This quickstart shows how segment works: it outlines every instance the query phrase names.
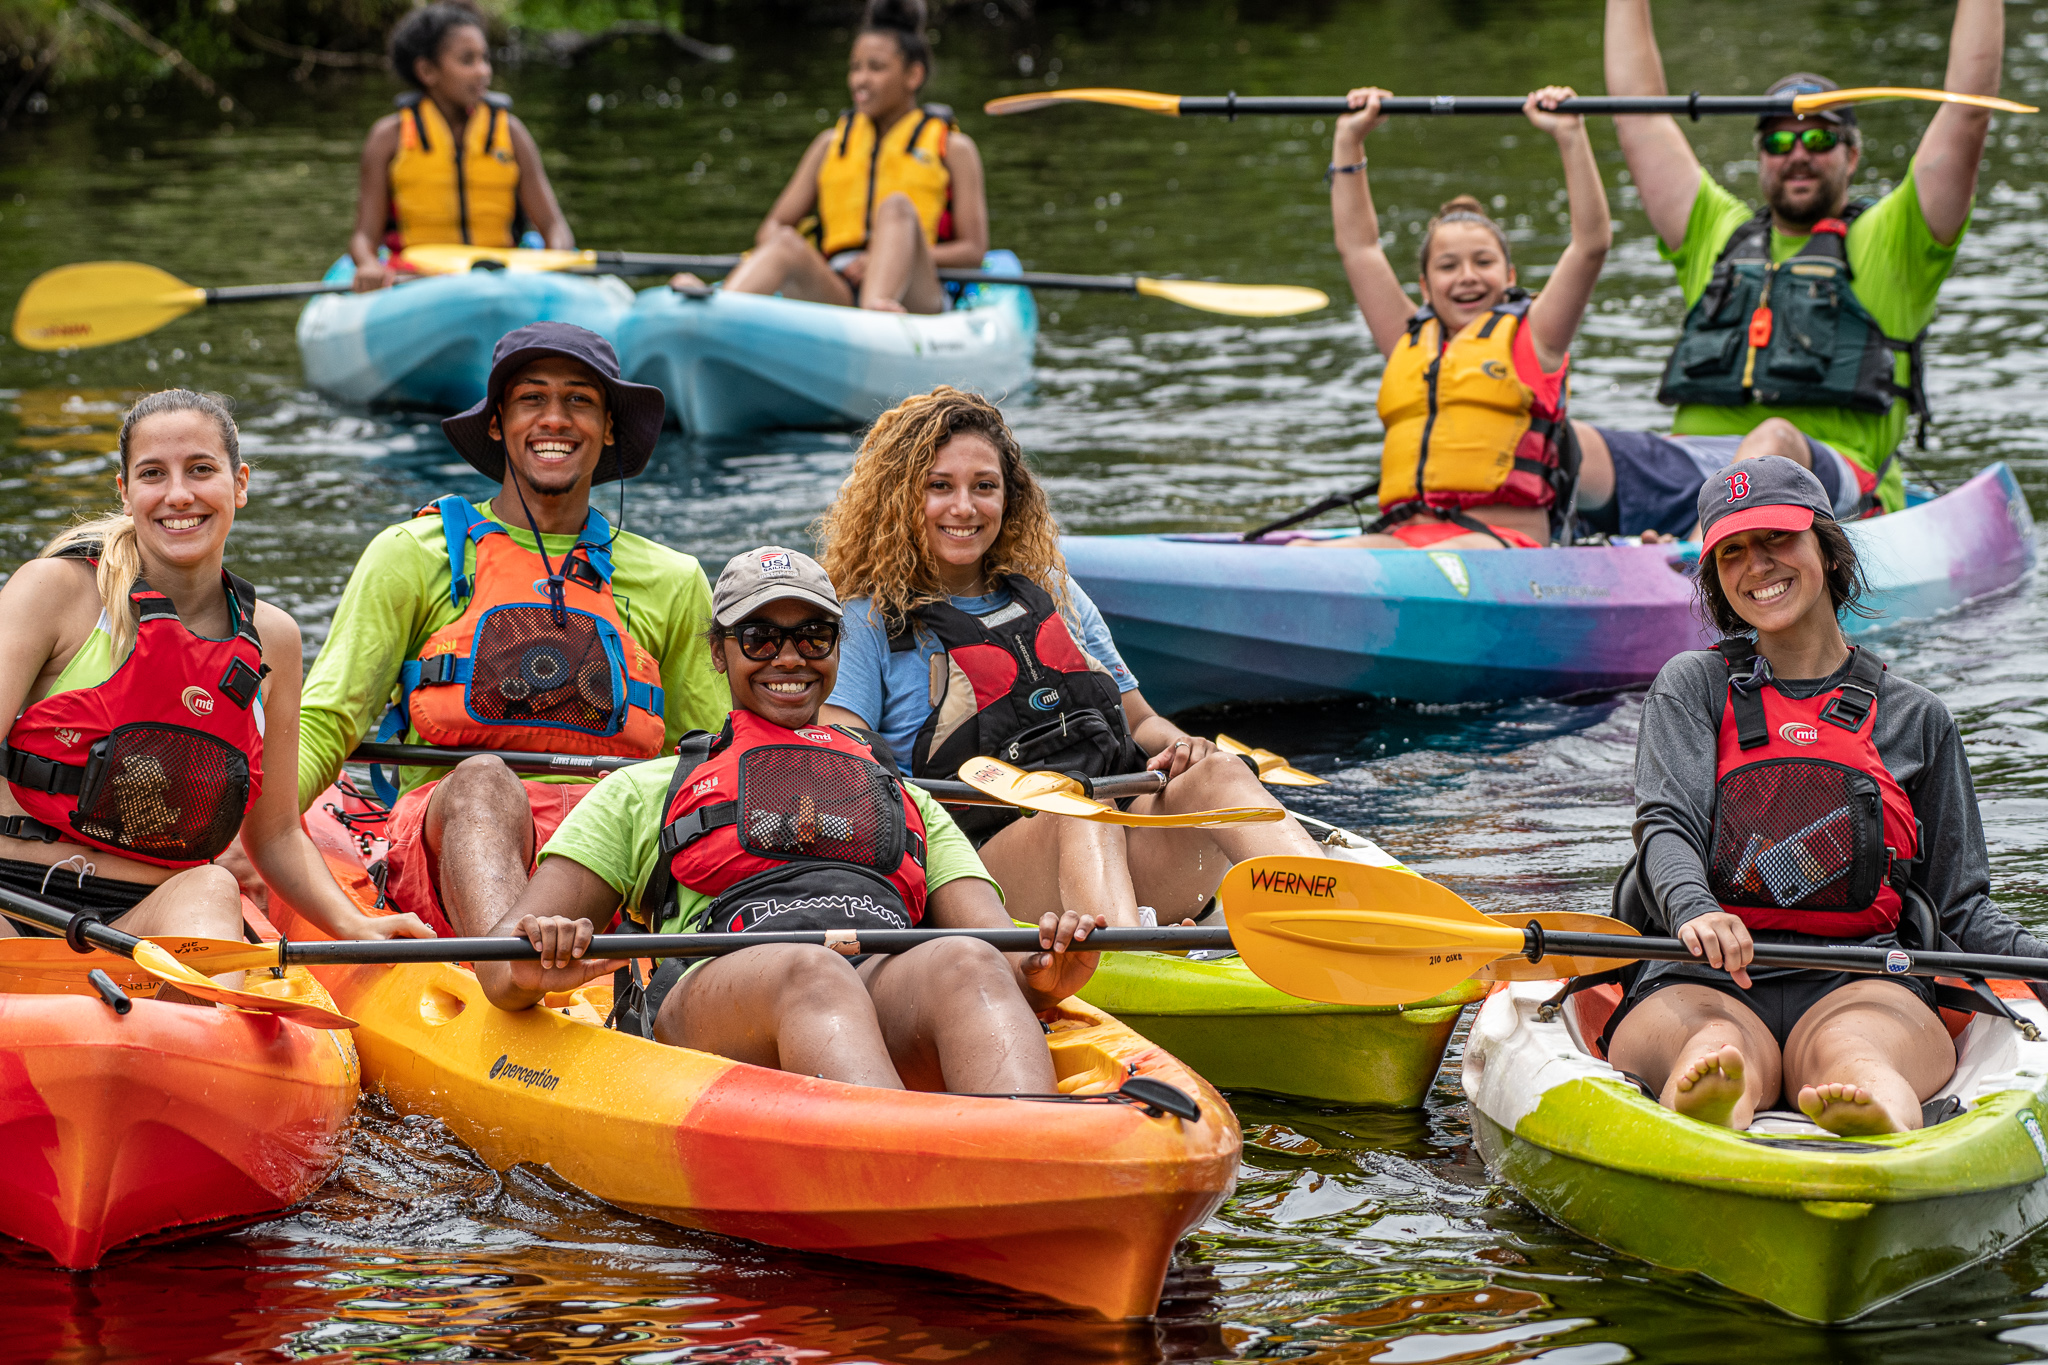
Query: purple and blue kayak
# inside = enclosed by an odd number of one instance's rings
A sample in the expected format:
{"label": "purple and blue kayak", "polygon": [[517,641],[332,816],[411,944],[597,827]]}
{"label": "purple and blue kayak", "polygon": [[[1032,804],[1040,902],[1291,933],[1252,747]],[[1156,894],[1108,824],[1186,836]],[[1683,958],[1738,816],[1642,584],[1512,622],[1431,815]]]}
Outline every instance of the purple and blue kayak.
{"label": "purple and blue kayak", "polygon": [[[1712,642],[1693,612],[1692,575],[1698,544],[1468,551],[1289,548],[1210,533],[1063,538],[1068,567],[1106,616],[1120,649],[1153,705],[1166,713],[1205,704],[1371,697],[1454,704],[1644,687],[1674,654]],[[1844,626],[1854,636],[1942,613],[2013,584],[2036,562],[2032,517],[2013,475],[2001,462],[1947,493],[1850,527],[1870,582],[1875,618],[1847,617]]]}

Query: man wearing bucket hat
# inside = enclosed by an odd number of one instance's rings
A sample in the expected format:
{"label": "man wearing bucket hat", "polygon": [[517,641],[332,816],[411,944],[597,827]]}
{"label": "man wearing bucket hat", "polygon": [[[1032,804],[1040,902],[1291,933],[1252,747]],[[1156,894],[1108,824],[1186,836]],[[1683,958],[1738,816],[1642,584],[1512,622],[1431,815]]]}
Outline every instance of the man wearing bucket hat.
{"label": "man wearing bucket hat", "polygon": [[[1582,449],[1579,513],[1595,531],[1687,535],[1694,524],[1694,497],[1706,476],[1730,460],[1777,453],[1814,471],[1840,517],[1903,506],[1903,484],[1893,465],[1911,414],[1925,420],[1920,346],[1970,214],[1990,114],[1982,109],[1945,103],[1935,114],[1897,185],[1873,204],[1852,203],[1849,185],[1862,157],[1860,129],[1851,107],[1757,121],[1757,175],[1766,206],[1754,211],[1705,172],[1676,119],[1663,115],[1618,116],[1616,128],[1632,178],[1665,259],[1674,264],[1689,312],[1659,388],[1659,401],[1676,405],[1670,436],[1575,424]],[[1647,0],[1606,0],[1605,61],[1609,94],[1664,95],[1666,83]],[[2002,0],[1957,0],[1944,85],[1949,91],[1993,95],[1999,89],[2004,28]],[[1782,77],[1769,93],[1816,93],[1839,88],[1830,79],[1803,72]]]}
{"label": "man wearing bucket hat", "polygon": [[[444,747],[653,758],[687,731],[717,722],[725,703],[701,635],[710,618],[709,585],[694,558],[617,529],[590,503],[594,484],[621,481],[644,470],[663,422],[660,391],[621,380],[613,349],[601,336],[567,323],[541,322],[510,332],[498,342],[484,400],[441,424],[449,441],[470,464],[500,485],[495,495],[477,504],[449,494],[375,537],[358,562],[305,687],[298,786],[302,809],[318,801],[358,742],[373,738]],[[446,769],[402,769],[395,789],[378,770],[379,791],[392,805],[385,887],[387,898],[447,934],[487,934],[522,891],[535,853],[594,778],[521,779],[496,757],[478,756]]]}

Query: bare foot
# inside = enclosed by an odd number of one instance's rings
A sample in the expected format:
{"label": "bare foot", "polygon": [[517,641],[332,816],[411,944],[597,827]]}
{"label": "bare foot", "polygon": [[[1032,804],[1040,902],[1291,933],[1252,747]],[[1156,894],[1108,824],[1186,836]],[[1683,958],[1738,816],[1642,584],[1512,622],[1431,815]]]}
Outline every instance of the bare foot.
{"label": "bare foot", "polygon": [[1868,1090],[1847,1083],[1830,1083],[1818,1087],[1804,1086],[1798,1094],[1798,1108],[1816,1124],[1830,1132],[1845,1136],[1877,1135],[1900,1131],[1890,1114],[1876,1102]]}
{"label": "bare foot", "polygon": [[1678,542],[1676,537],[1667,536],[1655,530],[1646,530],[1640,534],[1640,543],[1644,545],[1654,545]]}
{"label": "bare foot", "polygon": [[1738,1049],[1730,1045],[1696,1059],[1678,1078],[1673,1106],[1676,1112],[1712,1124],[1728,1127],[1734,1110],[1744,1093],[1744,1061]]}
{"label": "bare foot", "polygon": [[885,296],[876,298],[870,301],[864,301],[860,306],[872,311],[880,311],[898,313],[908,313],[907,309],[902,302]]}

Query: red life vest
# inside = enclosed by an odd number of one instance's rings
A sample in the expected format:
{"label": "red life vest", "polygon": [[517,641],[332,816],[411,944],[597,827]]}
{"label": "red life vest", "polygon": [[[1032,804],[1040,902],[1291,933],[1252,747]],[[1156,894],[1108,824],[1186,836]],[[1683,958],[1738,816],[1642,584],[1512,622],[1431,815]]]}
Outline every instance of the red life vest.
{"label": "red life vest", "polygon": [[[593,507],[573,549],[559,563],[517,545],[504,527],[452,494],[420,510],[418,516],[441,516],[451,569],[451,600],[464,614],[431,635],[416,658],[400,668],[401,702],[384,724],[380,739],[394,738],[410,726],[425,744],[445,747],[538,750],[554,753],[650,758],[661,753],[665,734],[659,662],[626,631],[611,586],[610,523]],[[473,541],[478,549],[475,580],[465,573],[465,545]],[[556,585],[562,590],[559,606],[549,599]]]}
{"label": "red life vest", "polygon": [[[944,601],[917,606],[910,616],[936,636],[943,649],[931,662],[933,709],[915,738],[908,768],[913,776],[953,779],[966,761],[979,756],[994,756],[1021,768],[1078,772],[1094,777],[1141,769],[1147,758],[1130,736],[1119,687],[1103,665],[1082,651],[1049,593],[1026,577],[1005,574],[1011,605],[984,616],[974,616]],[[982,841],[1018,817],[1018,812],[975,807],[955,812],[956,822],[972,837]],[[916,649],[914,625],[907,621],[890,638],[891,653]]]}
{"label": "red life vest", "polygon": [[924,819],[893,770],[877,762],[870,747],[834,726],[812,725],[792,731],[744,710],[736,710],[718,737],[695,731],[680,743],[660,838],[662,865],[642,902],[646,926],[653,930],[665,920],[674,883],[715,898],[703,928],[707,931],[910,928],[922,920],[926,899]]}
{"label": "red life vest", "polygon": [[1716,899],[1750,928],[1841,938],[1864,938],[1891,930],[1900,921],[1900,894],[1889,882],[1895,866],[1918,858],[1918,826],[1910,800],[1884,765],[1874,746],[1874,718],[1884,665],[1868,648],[1855,649],[1850,675],[1839,688],[1807,700],[1788,699],[1762,675],[1752,641],[1737,638],[1717,645],[1730,669],[1730,688],[1719,731],[1716,797],[1708,880]]}
{"label": "red life vest", "polygon": [[105,683],[50,696],[24,709],[9,732],[1,765],[13,797],[27,815],[0,820],[0,835],[49,843],[66,839],[154,865],[179,868],[206,864],[226,849],[261,791],[263,739],[255,701],[267,668],[254,622],[255,592],[250,583],[224,571],[222,580],[236,614],[236,634],[225,640],[206,639],[187,630],[170,600],[138,578],[129,596],[140,616],[134,649]]}

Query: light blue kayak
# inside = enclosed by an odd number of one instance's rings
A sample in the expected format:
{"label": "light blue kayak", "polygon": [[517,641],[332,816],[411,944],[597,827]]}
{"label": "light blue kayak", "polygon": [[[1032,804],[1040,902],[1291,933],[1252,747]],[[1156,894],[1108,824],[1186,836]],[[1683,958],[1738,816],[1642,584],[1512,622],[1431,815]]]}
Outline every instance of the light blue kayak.
{"label": "light blue kayak", "polygon": [[[1429,703],[1458,703],[1610,691],[1646,685],[1674,654],[1712,642],[1693,612],[1692,574],[1698,544],[1465,551],[1288,548],[1278,544],[1243,544],[1229,534],[1067,537],[1061,542],[1070,571],[1106,615],[1121,653],[1161,712],[1208,704],[1369,696]],[[1846,617],[1843,624],[1852,636],[1939,614],[2015,583],[2036,561],[2032,517],[2010,470],[2000,462],[1948,493],[1849,527],[1871,585],[1875,618]]]}
{"label": "light blue kayak", "polygon": [[[624,377],[661,388],[671,418],[693,436],[717,437],[773,428],[846,429],[863,426],[904,398],[945,383],[1001,401],[1030,380],[1038,316],[1031,292],[1022,287],[969,285],[951,311],[935,315],[894,314],[717,290],[696,298],[662,287],[645,290],[619,328],[618,344]],[[1014,253],[998,250],[985,256],[984,270],[1014,273],[1022,269]]]}
{"label": "light blue kayak", "polygon": [[[493,349],[503,334],[536,321],[561,321],[581,325],[615,342],[619,323],[632,307],[633,291],[618,279],[555,273],[475,270],[460,274],[428,277],[369,293],[321,295],[308,302],[297,325],[297,338],[307,382],[324,395],[350,405],[455,411],[468,408],[484,396]],[[345,256],[326,273],[327,280],[353,279],[354,263]]]}

